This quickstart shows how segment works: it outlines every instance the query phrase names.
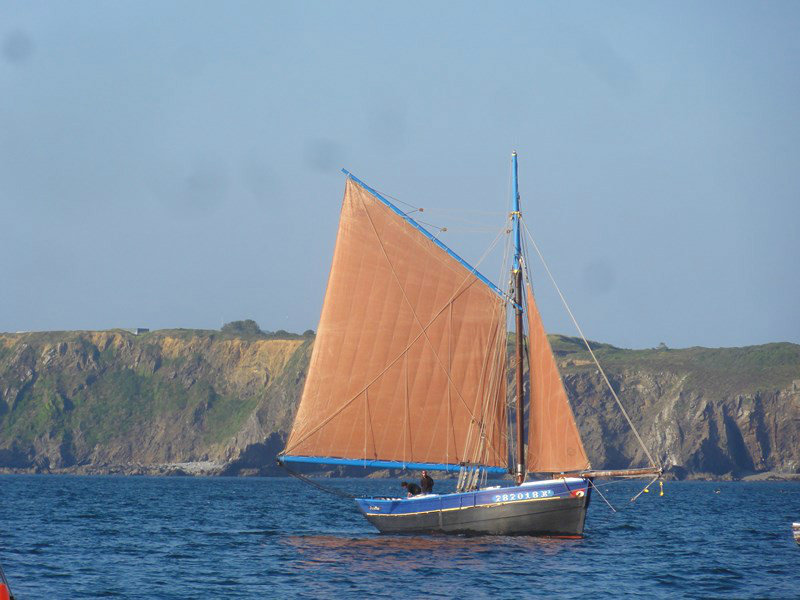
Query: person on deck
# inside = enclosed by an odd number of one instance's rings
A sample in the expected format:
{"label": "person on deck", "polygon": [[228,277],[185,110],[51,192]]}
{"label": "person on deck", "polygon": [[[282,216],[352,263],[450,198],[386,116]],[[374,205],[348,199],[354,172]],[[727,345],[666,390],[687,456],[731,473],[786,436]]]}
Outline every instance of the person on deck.
{"label": "person on deck", "polygon": [[420,486],[422,494],[428,494],[432,493],[433,486],[435,481],[428,475],[427,471],[423,470],[422,472],[422,476],[420,480]]}
{"label": "person on deck", "polygon": [[421,489],[418,485],[414,483],[410,483],[403,481],[400,485],[407,490],[407,496],[410,497],[418,495],[421,493]]}

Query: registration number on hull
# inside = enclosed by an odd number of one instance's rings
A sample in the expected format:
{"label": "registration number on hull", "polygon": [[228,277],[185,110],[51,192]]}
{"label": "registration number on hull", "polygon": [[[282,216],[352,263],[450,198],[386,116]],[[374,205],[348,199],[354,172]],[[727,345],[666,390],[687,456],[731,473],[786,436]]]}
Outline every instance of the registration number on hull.
{"label": "registration number on hull", "polygon": [[519,500],[543,498],[554,496],[555,492],[552,490],[542,490],[540,491],[535,491],[515,492],[503,494],[498,494],[493,497],[494,502],[502,502]]}

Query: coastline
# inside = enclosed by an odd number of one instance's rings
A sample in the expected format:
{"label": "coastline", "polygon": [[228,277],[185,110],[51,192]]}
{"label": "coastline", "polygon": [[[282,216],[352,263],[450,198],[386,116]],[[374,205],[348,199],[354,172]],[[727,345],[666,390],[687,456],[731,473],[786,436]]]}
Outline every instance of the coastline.
{"label": "coastline", "polygon": [[[0,475],[55,475],[146,477],[254,477],[277,478],[286,477],[287,473],[271,464],[258,468],[247,468],[237,469],[231,464],[207,461],[152,464],[80,465],[61,468],[18,468],[0,467]],[[800,481],[800,473],[790,473],[774,471],[767,471],[740,475],[726,474],[719,476],[706,473],[691,473],[683,477],[678,477],[668,470],[663,477],[664,481],[751,482],[778,481]],[[363,474],[352,468],[345,470],[315,470],[304,473],[305,476],[321,479],[353,478],[358,479],[394,479],[409,477],[408,472],[383,469]],[[449,479],[454,477],[441,474],[438,479]]]}

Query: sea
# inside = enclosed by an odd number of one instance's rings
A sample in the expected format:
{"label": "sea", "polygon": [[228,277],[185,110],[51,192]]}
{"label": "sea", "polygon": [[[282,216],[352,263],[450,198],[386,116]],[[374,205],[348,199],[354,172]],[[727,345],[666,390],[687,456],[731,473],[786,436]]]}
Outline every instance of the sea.
{"label": "sea", "polygon": [[[605,500],[593,493],[583,540],[563,540],[526,537],[380,536],[358,513],[352,500],[330,494],[293,478],[216,478],[32,475],[4,475],[0,477],[0,559],[17,600],[95,598],[154,599],[369,598],[624,598],[800,598],[800,547],[792,540],[791,521],[800,521],[800,482],[665,482],[662,497],[657,483],[631,503],[646,481],[598,482]],[[319,481],[346,494],[391,495],[400,492],[399,481],[388,479],[335,479]],[[436,483],[437,492],[450,490],[455,483],[445,480]]]}

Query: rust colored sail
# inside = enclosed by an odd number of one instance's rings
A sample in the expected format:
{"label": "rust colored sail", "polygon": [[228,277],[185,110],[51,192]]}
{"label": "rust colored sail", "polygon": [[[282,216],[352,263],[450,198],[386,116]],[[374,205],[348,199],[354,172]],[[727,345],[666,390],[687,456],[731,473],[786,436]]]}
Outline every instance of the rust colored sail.
{"label": "rust colored sail", "polygon": [[530,399],[528,444],[526,466],[528,472],[556,473],[582,470],[590,467],[559,371],[536,304],[531,289],[527,286],[529,337]]}
{"label": "rust colored sail", "polygon": [[504,301],[460,263],[364,187],[348,177],[329,281],[303,395],[285,451],[286,455],[388,461],[456,464],[465,461],[493,466],[506,466],[505,417],[505,322]]}

